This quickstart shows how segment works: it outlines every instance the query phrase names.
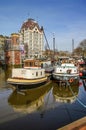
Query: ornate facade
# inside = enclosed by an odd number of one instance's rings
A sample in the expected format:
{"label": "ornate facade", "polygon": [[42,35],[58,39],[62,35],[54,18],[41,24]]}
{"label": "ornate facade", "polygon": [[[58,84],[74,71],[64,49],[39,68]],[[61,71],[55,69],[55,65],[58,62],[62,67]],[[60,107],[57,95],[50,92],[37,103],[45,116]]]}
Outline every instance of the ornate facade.
{"label": "ornate facade", "polygon": [[29,19],[25,22],[24,22],[20,30],[20,45],[23,46],[24,46],[24,55],[23,53],[24,58],[33,58],[37,57],[35,58],[41,58],[42,56],[43,48],[44,44],[43,46],[44,39],[43,37],[44,37],[43,33],[43,29],[42,27],[40,28],[37,22],[33,19]]}

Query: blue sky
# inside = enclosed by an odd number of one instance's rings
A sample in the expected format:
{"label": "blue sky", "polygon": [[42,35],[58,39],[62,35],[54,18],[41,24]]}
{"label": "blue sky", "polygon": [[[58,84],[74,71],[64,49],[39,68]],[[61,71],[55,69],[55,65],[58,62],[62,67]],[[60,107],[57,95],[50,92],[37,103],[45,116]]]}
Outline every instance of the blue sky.
{"label": "blue sky", "polygon": [[0,2],[0,34],[10,36],[10,34],[15,32],[16,33],[20,30],[21,26],[25,20],[29,19],[27,18],[32,18],[36,20],[40,26],[43,26],[49,44],[51,49],[53,46],[53,36],[55,36],[55,45],[56,49],[60,50],[64,50],[71,51],[72,49],[72,39],[74,39],[74,48],[76,48],[83,39],[86,39],[86,0],[13,0],[15,1],[9,0],[3,0],[1,1]]}

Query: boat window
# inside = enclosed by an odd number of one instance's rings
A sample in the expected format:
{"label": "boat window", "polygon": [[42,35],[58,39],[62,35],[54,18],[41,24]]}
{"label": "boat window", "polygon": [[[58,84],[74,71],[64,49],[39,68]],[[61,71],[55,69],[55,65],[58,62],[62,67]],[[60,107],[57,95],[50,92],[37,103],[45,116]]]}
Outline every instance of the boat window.
{"label": "boat window", "polygon": [[28,63],[26,61],[24,65],[26,68],[28,65]]}
{"label": "boat window", "polygon": [[36,72],[36,76],[38,76],[38,72]]}
{"label": "boat window", "polygon": [[41,68],[43,68],[43,62],[41,65]]}
{"label": "boat window", "polygon": [[30,66],[32,66],[32,62],[30,62]]}
{"label": "boat window", "polygon": [[42,76],[42,71],[41,74]]}

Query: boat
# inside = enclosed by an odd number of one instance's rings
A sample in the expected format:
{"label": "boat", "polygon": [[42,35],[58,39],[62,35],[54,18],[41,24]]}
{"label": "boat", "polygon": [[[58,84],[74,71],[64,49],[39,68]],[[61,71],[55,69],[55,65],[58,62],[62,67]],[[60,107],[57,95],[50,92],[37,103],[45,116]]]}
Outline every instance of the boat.
{"label": "boat", "polygon": [[80,62],[78,66],[79,74],[80,79],[83,79],[81,80],[86,79],[86,62]]}
{"label": "boat", "polygon": [[7,79],[7,83],[13,85],[18,88],[21,88],[26,86],[31,87],[33,86],[34,87],[42,85],[48,82],[49,80],[49,75],[46,75],[45,70],[45,69],[40,67],[40,63],[39,60],[31,59],[26,59],[28,60],[24,60],[24,64],[23,68],[13,68],[12,71],[12,75],[11,77]]}
{"label": "boat", "polygon": [[52,73],[54,81],[55,80],[57,81],[55,82],[63,83],[67,83],[65,84],[69,85],[73,83],[79,81],[79,76],[78,67],[76,66],[72,63],[63,63],[60,65],[56,65],[54,68],[54,72]]}
{"label": "boat", "polygon": [[77,99],[78,94],[79,90],[79,86],[75,84],[75,85],[68,86],[64,87],[62,86],[58,86],[57,82],[56,84],[55,82],[53,85],[53,94],[56,102],[67,103],[72,103],[76,101]]}
{"label": "boat", "polygon": [[29,89],[25,89],[18,91],[16,89],[9,95],[8,100],[9,105],[11,105],[13,107],[14,111],[24,113],[31,113],[37,111],[35,110],[42,111],[43,107],[44,109],[44,104],[45,100],[44,99],[45,95],[47,95],[51,89],[52,87],[52,83],[51,81],[46,84],[39,87]]}
{"label": "boat", "polygon": [[50,79],[52,79],[52,75],[54,68],[52,63],[51,60],[47,60],[43,61],[40,61],[41,67],[45,69],[45,73],[49,75]]}

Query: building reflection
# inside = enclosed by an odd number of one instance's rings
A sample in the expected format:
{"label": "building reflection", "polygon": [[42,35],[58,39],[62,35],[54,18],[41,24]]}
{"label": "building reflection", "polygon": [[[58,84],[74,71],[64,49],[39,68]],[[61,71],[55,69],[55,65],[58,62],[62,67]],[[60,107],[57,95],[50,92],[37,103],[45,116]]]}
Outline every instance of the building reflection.
{"label": "building reflection", "polygon": [[66,86],[58,86],[57,82],[56,84],[55,82],[54,84],[53,87],[54,85],[53,90],[53,95],[56,101],[58,102],[69,103],[73,103],[76,99],[78,94],[79,86],[75,85],[69,86],[64,87]]}
{"label": "building reflection", "polygon": [[41,109],[44,103],[44,99],[45,95],[49,92],[52,87],[52,83],[50,81],[47,85],[39,86],[41,87],[25,90],[19,90],[21,91],[14,90],[11,95],[10,95],[8,99],[8,103],[13,107],[14,111],[25,113],[31,113],[36,111],[40,109],[40,107]]}

